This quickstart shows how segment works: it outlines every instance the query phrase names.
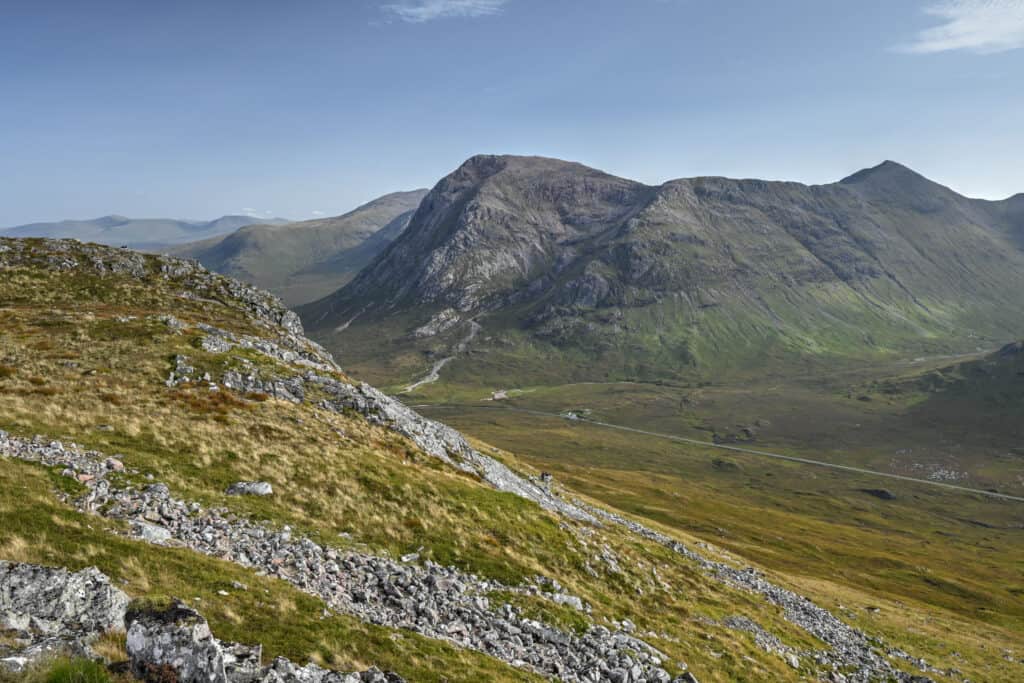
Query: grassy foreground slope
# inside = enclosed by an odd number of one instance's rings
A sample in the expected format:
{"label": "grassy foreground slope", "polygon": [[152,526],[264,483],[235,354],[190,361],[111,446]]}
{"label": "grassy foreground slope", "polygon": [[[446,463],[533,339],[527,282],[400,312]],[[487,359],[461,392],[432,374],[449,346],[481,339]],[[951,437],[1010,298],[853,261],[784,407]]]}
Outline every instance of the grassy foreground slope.
{"label": "grassy foreground slope", "polygon": [[[665,548],[614,527],[597,528],[556,517],[523,498],[501,492],[420,452],[410,441],[355,414],[329,413],[310,401],[298,405],[199,382],[170,387],[164,383],[179,354],[216,379],[226,368],[258,367],[263,374],[293,374],[302,369],[243,348],[222,352],[203,350],[201,322],[238,334],[273,339],[276,328],[253,314],[254,304],[237,298],[238,284],[214,275],[179,269],[174,260],[68,242],[0,240],[0,428],[17,435],[60,439],[121,456],[127,466],[167,483],[176,496],[230,509],[238,515],[285,524],[323,544],[394,555],[410,552],[515,586],[541,573],[593,606],[592,616],[549,601],[499,593],[494,603],[509,600],[546,622],[569,630],[626,618],[674,663],[686,662],[702,681],[798,680],[815,674],[812,660],[795,670],[783,658],[759,648],[752,634],[727,625],[728,618],[747,617],[798,650],[823,647],[760,597],[727,586]],[[344,615],[324,615],[322,603],[278,580],[262,578],[241,567],[179,549],[145,545],[114,534],[118,524],[79,514],[56,499],[55,490],[66,490],[67,480],[39,467],[2,459],[0,463],[0,558],[80,566],[95,565],[122,582],[132,595],[173,594],[200,603],[219,637],[265,643],[267,655],[284,654],[299,661],[309,658],[348,670],[376,663],[418,681],[533,680],[533,675],[487,657],[404,631],[369,626]],[[965,659],[958,667],[980,680],[1008,664],[977,647],[973,635],[955,640]],[[947,642],[930,633],[916,634],[893,625],[889,642],[948,662]],[[263,499],[227,497],[225,486],[242,479],[272,482],[276,495]],[[494,453],[514,467],[530,470],[508,451]],[[992,632],[992,642],[1011,642],[1006,633]],[[694,544],[696,538],[677,530],[676,537]],[[249,585],[248,591],[233,590],[232,580]],[[269,299],[256,302],[272,312],[277,310]],[[184,325],[168,325],[167,314]]]}

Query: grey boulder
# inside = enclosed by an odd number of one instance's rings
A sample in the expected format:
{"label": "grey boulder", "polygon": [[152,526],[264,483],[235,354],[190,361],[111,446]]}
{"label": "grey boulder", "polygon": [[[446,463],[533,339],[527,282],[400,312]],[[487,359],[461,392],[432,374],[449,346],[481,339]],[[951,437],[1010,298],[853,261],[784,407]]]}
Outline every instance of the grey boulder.
{"label": "grey boulder", "polygon": [[228,487],[226,491],[227,495],[270,496],[273,492],[271,484],[267,482],[236,482]]}

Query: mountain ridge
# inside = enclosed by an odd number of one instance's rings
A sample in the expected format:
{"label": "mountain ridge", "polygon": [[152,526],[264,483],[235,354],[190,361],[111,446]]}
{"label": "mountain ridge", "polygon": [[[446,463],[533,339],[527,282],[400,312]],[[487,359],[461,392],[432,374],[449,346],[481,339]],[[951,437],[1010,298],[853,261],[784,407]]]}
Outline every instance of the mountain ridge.
{"label": "mountain ridge", "polygon": [[[429,323],[429,315],[493,321],[512,344],[540,341],[562,349],[583,348],[619,356],[618,362],[670,365],[672,372],[712,362],[731,346],[768,345],[768,353],[849,354],[858,346],[883,351],[957,337],[954,344],[965,345],[964,327],[999,342],[1019,334],[1015,315],[1024,314],[1014,286],[1024,286],[1024,242],[1016,241],[1013,203],[968,199],[892,161],[826,185],[713,177],[682,178],[653,187],[570,162],[540,157],[479,155],[471,158],[437,184],[424,199],[405,232],[344,288],[299,310],[322,341],[331,346],[338,326],[358,314],[361,318],[344,331],[348,341],[373,319],[415,316],[397,330],[402,335]],[[350,350],[349,359],[359,364],[370,357]],[[640,344],[649,350],[638,354],[627,350]]]}
{"label": "mountain ridge", "polygon": [[390,193],[369,201],[340,216],[270,226],[262,225],[246,226],[228,235],[178,246],[171,250],[174,255],[195,258],[209,268],[273,291],[282,297],[289,306],[314,300],[342,286],[404,229],[426,191],[422,189]]}

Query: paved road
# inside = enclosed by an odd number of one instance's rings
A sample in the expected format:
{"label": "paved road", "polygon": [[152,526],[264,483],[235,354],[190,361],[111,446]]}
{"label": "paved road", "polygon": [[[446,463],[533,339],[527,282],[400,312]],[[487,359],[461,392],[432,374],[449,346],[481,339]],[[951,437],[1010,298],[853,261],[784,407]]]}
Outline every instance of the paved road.
{"label": "paved road", "polygon": [[560,414],[497,404],[490,406],[455,404],[423,404],[412,407],[417,408],[445,408],[505,410],[565,419],[575,422],[650,436],[683,443],[747,454],[873,476],[905,481],[1016,502],[1024,502],[1024,497],[902,475],[877,471],[864,468],[787,455],[760,450],[699,440],[665,433],[656,432],[580,417],[572,419]]}

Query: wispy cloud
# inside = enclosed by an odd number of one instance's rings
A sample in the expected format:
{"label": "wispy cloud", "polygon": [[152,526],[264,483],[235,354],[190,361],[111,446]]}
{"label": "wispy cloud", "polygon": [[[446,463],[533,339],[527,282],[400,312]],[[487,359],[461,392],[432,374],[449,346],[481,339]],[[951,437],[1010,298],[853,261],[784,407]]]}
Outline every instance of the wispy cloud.
{"label": "wispy cloud", "polygon": [[1024,47],[1024,0],[949,0],[926,7],[925,12],[942,20],[939,25],[920,31],[913,42],[899,47],[901,51],[922,54],[928,54],[954,50],[966,50],[983,54],[1000,52]]}
{"label": "wispy cloud", "polygon": [[314,210],[310,213],[314,216],[320,217],[325,215],[325,212],[318,210]]}
{"label": "wispy cloud", "polygon": [[437,19],[453,17],[478,17],[499,14],[508,0],[413,0],[382,5],[384,10],[402,20],[411,23],[421,23]]}

